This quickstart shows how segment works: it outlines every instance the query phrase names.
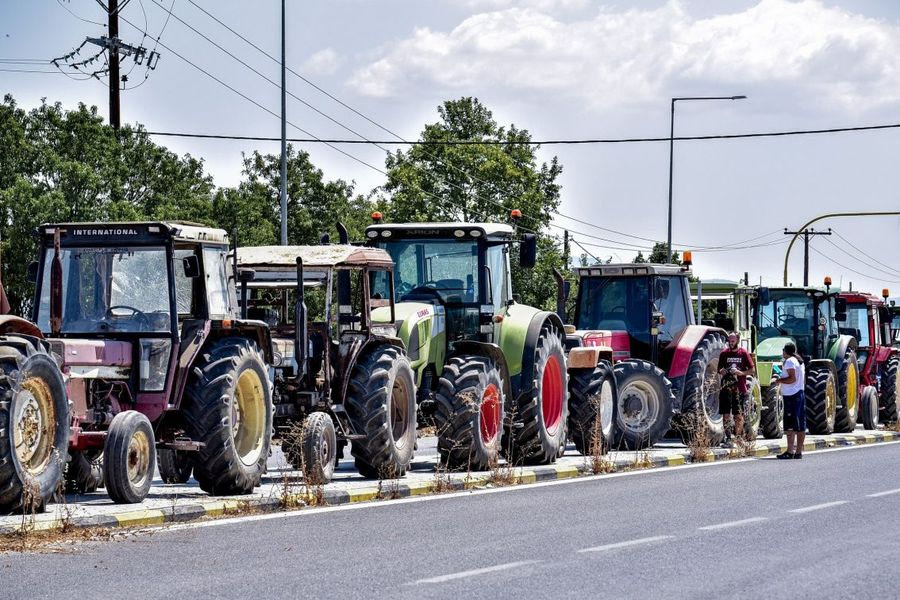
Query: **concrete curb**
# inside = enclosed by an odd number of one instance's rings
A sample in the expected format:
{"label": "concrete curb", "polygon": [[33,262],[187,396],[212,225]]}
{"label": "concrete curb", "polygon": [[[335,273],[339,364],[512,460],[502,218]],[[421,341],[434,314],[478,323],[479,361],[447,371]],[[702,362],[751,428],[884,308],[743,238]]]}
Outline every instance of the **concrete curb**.
{"label": "concrete curb", "polygon": [[[60,515],[38,515],[31,523],[0,526],[0,535],[18,534],[22,531],[43,531],[81,529],[109,529],[151,526],[257,512],[271,512],[307,506],[333,506],[379,500],[388,501],[394,499],[456,491],[471,490],[565,479],[595,474],[590,457],[586,457],[581,465],[558,465],[518,468],[502,466],[494,473],[436,473],[430,480],[404,484],[396,480],[382,481],[376,486],[348,490],[326,489],[283,494],[279,497],[264,497],[245,499],[218,499],[151,509],[123,506],[121,512],[66,518]],[[603,472],[668,467],[692,463],[690,451],[686,449],[667,456],[651,456],[640,451],[626,453],[633,456],[604,457]],[[805,442],[804,452],[836,447],[853,446],[900,440],[900,432],[876,431],[816,437]],[[775,455],[785,450],[787,445],[780,441],[758,441],[749,456],[758,458]],[[729,450],[714,448],[704,462],[721,461],[739,457]],[[305,486],[297,484],[298,489]]]}

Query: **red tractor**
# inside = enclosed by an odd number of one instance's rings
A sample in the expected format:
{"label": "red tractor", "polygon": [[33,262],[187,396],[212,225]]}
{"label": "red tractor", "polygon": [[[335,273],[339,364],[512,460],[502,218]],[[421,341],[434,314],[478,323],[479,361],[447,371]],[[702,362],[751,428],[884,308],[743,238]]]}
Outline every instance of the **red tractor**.
{"label": "red tractor", "polygon": [[718,444],[724,436],[723,420],[719,412],[718,356],[726,346],[726,331],[716,327],[695,325],[688,282],[690,261],[688,254],[685,266],[640,263],[599,265],[578,269],[579,287],[575,311],[575,332],[569,334],[567,342],[568,347],[598,346],[611,348],[618,391],[615,412],[615,447],[634,449],[652,446],[674,426],[686,438],[696,426],[689,418],[698,419],[705,424],[711,443]]}
{"label": "red tractor", "polygon": [[900,348],[892,345],[892,317],[890,307],[886,301],[890,291],[883,289],[881,298],[863,292],[843,292],[839,296],[847,301],[846,318],[838,324],[840,333],[854,336],[858,343],[857,356],[860,374],[859,384],[860,420],[866,429],[875,429],[879,422],[890,423],[897,421],[900,404],[900,387],[898,383],[898,370],[900,366]]}
{"label": "red tractor", "polygon": [[6,314],[0,317],[0,437],[0,511],[39,508],[54,495],[63,476],[70,491],[89,492],[103,485],[115,503],[138,503],[147,495],[157,464],[164,481],[184,480],[191,471],[203,490],[216,494],[249,493],[261,481],[269,451],[273,413],[267,365],[272,363],[270,331],[264,322],[239,320],[232,265],[227,259],[228,239],[225,231],[186,224],[159,222],[43,225],[38,228],[39,259],[27,271],[36,286],[32,322]]}

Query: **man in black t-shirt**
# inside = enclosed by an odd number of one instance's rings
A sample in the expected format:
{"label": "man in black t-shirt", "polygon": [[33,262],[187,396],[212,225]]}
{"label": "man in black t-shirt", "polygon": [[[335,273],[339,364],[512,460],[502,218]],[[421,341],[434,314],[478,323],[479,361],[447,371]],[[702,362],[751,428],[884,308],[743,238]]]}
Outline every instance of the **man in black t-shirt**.
{"label": "man in black t-shirt", "polygon": [[726,444],[730,444],[732,435],[743,437],[745,420],[743,408],[749,404],[749,390],[747,384],[747,376],[753,374],[755,367],[752,357],[747,351],[739,346],[740,340],[739,333],[731,332],[728,336],[728,347],[720,354],[718,363],[721,386],[719,397],[720,403],[720,411],[722,415],[726,431]]}

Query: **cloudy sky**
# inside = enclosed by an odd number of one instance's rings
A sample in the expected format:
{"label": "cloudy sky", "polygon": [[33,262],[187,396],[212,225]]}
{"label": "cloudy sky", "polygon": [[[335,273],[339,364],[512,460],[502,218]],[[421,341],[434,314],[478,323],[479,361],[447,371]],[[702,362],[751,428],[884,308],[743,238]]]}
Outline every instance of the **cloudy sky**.
{"label": "cloudy sky", "polygon": [[[668,136],[670,97],[686,95],[748,95],[743,101],[678,103],[675,135],[700,135],[900,123],[900,3],[889,0],[647,0],[641,1],[531,0],[287,0],[288,66],[390,131],[411,139],[436,116],[435,107],[445,99],[474,94],[489,106],[500,122],[529,129],[536,139]],[[694,248],[730,245],[756,246],[739,250],[695,253],[696,270],[704,277],[737,278],[747,271],[754,282],[779,283],[784,253],[783,227],[795,228],[821,213],[848,210],[900,210],[897,194],[900,130],[776,138],[676,142],[674,242]],[[201,7],[273,56],[280,53],[278,0],[133,0],[123,11],[122,39],[152,48],[171,5],[174,14],[162,34],[159,65],[144,82],[144,69],[134,69],[122,100],[123,121],[143,123],[149,130],[266,136],[279,136],[279,107],[278,80],[278,65],[203,13]],[[595,255],[629,261],[644,238],[665,240],[668,173],[668,143],[543,146],[543,159],[558,155],[564,167],[562,212],[606,229],[558,218]],[[823,224],[841,234],[813,241],[811,280],[818,283],[824,276],[876,292],[886,286],[900,292],[900,218],[832,220]],[[100,35],[103,15],[95,0],[0,0],[0,59],[48,59],[68,53],[88,35]],[[71,106],[80,101],[106,108],[106,85],[56,74],[0,72],[0,91],[11,92],[22,106],[34,106],[42,97]],[[233,185],[239,180],[241,153],[255,149],[276,153],[278,144],[156,138],[176,152],[202,157],[219,185]],[[375,147],[345,147],[359,162],[326,147],[309,144],[306,148],[329,177],[356,181],[360,192],[381,184],[383,175],[362,162],[382,169],[385,155]],[[305,102],[371,140],[391,136],[290,74],[287,88]],[[288,120],[318,137],[353,137],[350,132],[289,97]],[[201,38],[188,24],[263,74],[258,75]],[[791,272],[794,282],[800,281],[803,253],[794,251]],[[246,99],[213,80],[210,74],[239,91]],[[175,53],[210,73],[202,74]],[[24,67],[5,62],[0,69]],[[289,126],[290,136],[305,136]]]}

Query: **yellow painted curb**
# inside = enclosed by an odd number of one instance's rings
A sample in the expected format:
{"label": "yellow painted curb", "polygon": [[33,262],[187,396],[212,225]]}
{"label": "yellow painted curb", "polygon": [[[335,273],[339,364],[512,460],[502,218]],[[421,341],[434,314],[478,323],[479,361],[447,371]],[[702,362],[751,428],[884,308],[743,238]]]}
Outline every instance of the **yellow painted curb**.
{"label": "yellow painted curb", "polygon": [[433,491],[434,487],[433,483],[429,482],[426,483],[408,484],[409,492],[411,496],[427,495]]}
{"label": "yellow painted curb", "polygon": [[677,466],[684,465],[686,461],[684,456],[679,455],[677,456],[670,456],[666,457],[668,466]]}
{"label": "yellow painted curb", "polygon": [[534,483],[537,481],[536,474],[531,471],[524,471],[517,475],[514,480],[516,484],[521,484]]}
{"label": "yellow painted curb", "polygon": [[576,465],[567,466],[563,466],[556,464],[554,464],[557,476],[557,479],[563,479],[576,477],[580,475],[580,472]]}
{"label": "yellow painted curb", "polygon": [[45,531],[61,529],[63,525],[63,521],[58,518],[47,520],[36,520],[31,524],[28,525],[27,529],[33,531]]}
{"label": "yellow painted curb", "polygon": [[365,489],[351,490],[346,490],[349,496],[349,500],[351,503],[358,502],[370,501],[378,498],[378,490],[373,488],[363,488]]}
{"label": "yellow painted curb", "polygon": [[165,522],[164,514],[161,510],[155,509],[144,509],[119,513],[113,515],[121,526],[140,526],[161,524]]}

